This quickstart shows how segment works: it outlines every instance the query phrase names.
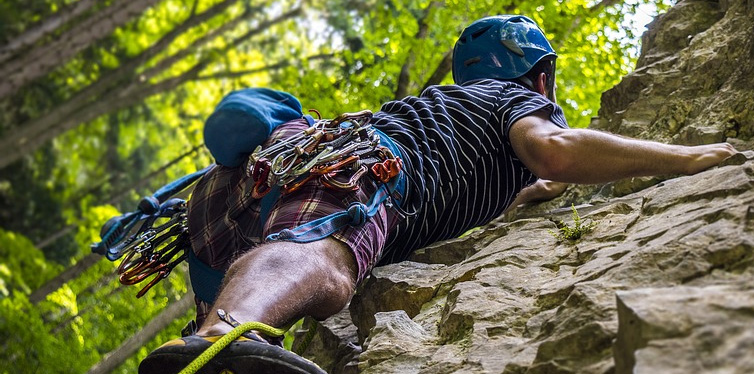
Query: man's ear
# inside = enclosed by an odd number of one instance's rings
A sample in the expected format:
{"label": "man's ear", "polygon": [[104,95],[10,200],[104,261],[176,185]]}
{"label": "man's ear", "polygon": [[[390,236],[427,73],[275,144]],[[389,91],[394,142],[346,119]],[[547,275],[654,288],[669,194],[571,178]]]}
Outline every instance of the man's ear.
{"label": "man's ear", "polygon": [[547,91],[547,85],[546,87],[547,78],[546,74],[542,72],[537,77],[534,83],[534,85],[535,91],[543,95],[543,96],[547,96],[548,92]]}

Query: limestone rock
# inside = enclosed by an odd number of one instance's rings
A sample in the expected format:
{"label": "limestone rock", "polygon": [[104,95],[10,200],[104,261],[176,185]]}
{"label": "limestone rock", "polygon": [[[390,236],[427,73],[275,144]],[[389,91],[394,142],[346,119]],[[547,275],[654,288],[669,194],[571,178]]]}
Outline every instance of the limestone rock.
{"label": "limestone rock", "polygon": [[416,263],[406,261],[375,269],[367,280],[359,293],[351,302],[351,309],[354,321],[359,330],[359,341],[363,342],[370,329],[375,325],[375,313],[399,310],[405,311],[410,318],[419,313],[421,306],[432,298],[442,282],[444,274],[440,272],[445,266]]}
{"label": "limestone rock", "polygon": [[754,342],[754,287],[747,285],[736,286],[724,286],[649,288],[617,292],[617,299],[619,328],[615,344],[616,373],[680,373],[705,372],[754,373],[754,357],[751,353]]}
{"label": "limestone rock", "polygon": [[309,316],[304,321],[303,328],[296,332],[294,343],[292,350],[301,354],[305,357],[316,361],[318,365],[330,374],[354,374],[358,372],[358,358],[363,349],[358,343],[356,327],[352,323],[349,310],[347,308],[323,322],[315,322]]}
{"label": "limestone rock", "polygon": [[[682,0],[650,24],[636,70],[603,95],[601,114],[590,127],[630,136],[675,143],[694,144],[727,140],[744,152],[699,175],[631,179],[598,186],[571,187],[560,199],[516,210],[460,238],[434,244],[416,252],[410,261],[375,269],[351,303],[352,326],[342,315],[324,323],[318,337],[330,347],[352,347],[349,354],[318,353],[333,373],[354,372],[369,373],[505,373],[694,373],[703,372],[754,373],[754,184],[754,6],[754,0]],[[570,225],[572,203],[582,219],[596,221],[594,231],[574,242],[558,240],[553,234],[560,221]]]}

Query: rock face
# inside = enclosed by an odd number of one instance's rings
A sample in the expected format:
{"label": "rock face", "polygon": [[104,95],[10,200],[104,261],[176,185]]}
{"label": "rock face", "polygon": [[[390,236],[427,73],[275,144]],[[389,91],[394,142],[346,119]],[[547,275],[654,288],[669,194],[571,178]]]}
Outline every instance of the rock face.
{"label": "rock face", "polygon": [[[464,237],[434,244],[417,252],[412,261],[376,268],[346,311],[320,324],[306,354],[332,373],[702,373],[754,373],[754,152],[749,151],[701,174],[667,179],[641,178],[599,186],[572,187],[561,199],[511,213]],[[684,144],[729,141],[742,150],[754,149],[754,0],[682,1],[650,25],[637,69],[603,96],[603,106],[592,127],[630,136]],[[581,219],[597,222],[593,231],[574,243],[555,238],[559,221],[572,222],[571,204],[576,204]]]}

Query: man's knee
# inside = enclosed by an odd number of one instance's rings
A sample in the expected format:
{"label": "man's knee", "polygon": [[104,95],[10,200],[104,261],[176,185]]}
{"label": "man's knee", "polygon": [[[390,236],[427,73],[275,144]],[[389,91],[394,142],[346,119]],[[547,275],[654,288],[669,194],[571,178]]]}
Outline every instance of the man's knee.
{"label": "man's knee", "polygon": [[281,278],[291,275],[290,271],[309,273],[316,276],[322,280],[323,286],[339,288],[347,288],[351,293],[355,287],[358,270],[355,258],[348,246],[332,238],[326,238],[315,242],[307,243],[298,243],[282,241],[266,243],[250,251],[233,263],[225,276],[232,277],[245,268],[255,265],[262,265],[268,268],[279,270]]}

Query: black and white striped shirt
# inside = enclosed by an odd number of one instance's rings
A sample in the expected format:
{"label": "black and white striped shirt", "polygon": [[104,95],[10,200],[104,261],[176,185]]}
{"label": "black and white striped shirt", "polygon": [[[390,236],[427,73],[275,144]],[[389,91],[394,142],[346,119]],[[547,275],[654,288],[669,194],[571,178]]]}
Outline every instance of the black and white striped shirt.
{"label": "black and white striped shirt", "polygon": [[498,216],[510,205],[519,191],[538,179],[522,164],[513,152],[508,136],[511,125],[521,118],[539,111],[547,113],[556,125],[563,128],[568,127],[561,108],[541,95],[514,83],[494,80],[479,80],[462,85],[434,86],[427,89],[419,96],[386,103],[374,116],[373,125],[391,137],[400,149],[408,179],[403,205],[406,211],[418,210],[417,214],[402,220],[390,234],[380,264],[405,260],[413,251],[436,241],[456,237],[469,229],[486,223]]}

